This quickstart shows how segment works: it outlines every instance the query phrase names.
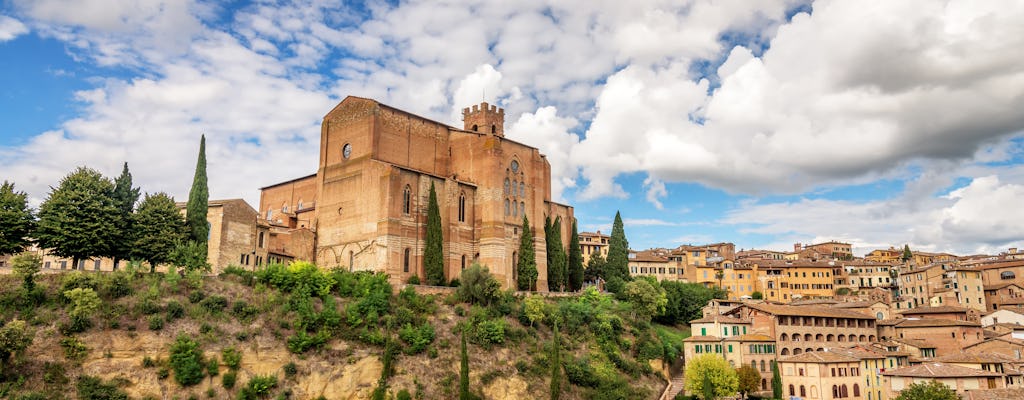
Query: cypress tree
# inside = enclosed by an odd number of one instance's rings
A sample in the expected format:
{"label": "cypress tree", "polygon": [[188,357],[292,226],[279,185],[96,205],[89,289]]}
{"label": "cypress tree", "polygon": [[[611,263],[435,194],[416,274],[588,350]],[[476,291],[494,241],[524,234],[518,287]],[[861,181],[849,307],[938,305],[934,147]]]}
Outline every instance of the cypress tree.
{"label": "cypress tree", "polygon": [[702,379],[702,400],[715,400],[715,389],[711,379],[709,375],[705,374]]}
{"label": "cypress tree", "polygon": [[186,208],[186,221],[189,231],[189,238],[197,243],[202,244],[204,248],[208,242],[209,230],[207,216],[209,197],[206,168],[205,141],[205,134],[201,138],[197,163],[194,178]]}
{"label": "cypress tree", "polygon": [[910,249],[908,244],[905,244],[905,245],[903,252],[902,259],[905,263],[906,262],[910,260],[913,259],[913,254],[911,250]]}
{"label": "cypress tree", "polygon": [[459,396],[460,400],[471,400],[472,396],[469,390],[469,365],[466,333],[466,329],[464,326],[461,333],[461,355],[459,391]]}
{"label": "cypress tree", "polygon": [[552,347],[551,368],[550,399],[553,400],[559,400],[561,389],[560,380],[561,382],[561,371],[562,367],[560,359],[560,340],[557,319],[553,325],[553,340]]}
{"label": "cypress tree", "polygon": [[80,166],[76,171],[63,178],[58,187],[53,189],[49,195],[40,206],[38,226],[35,235],[41,248],[49,249],[55,256],[73,258],[73,268],[79,268],[79,261],[88,258],[108,255],[120,233],[119,227],[115,222],[118,211],[112,196],[114,185],[97,171]]}
{"label": "cypress tree", "polygon": [[545,236],[546,259],[548,287],[549,291],[557,291],[557,272],[553,266],[554,250],[553,246],[552,225],[552,220],[549,216],[545,216],[544,232]]}
{"label": "cypress tree", "polygon": [[624,231],[623,223],[619,212],[617,211],[614,221],[611,234],[607,259],[606,271],[607,279],[617,277],[623,280],[629,280],[630,278],[628,271],[628,250],[629,246]]}
{"label": "cypress tree", "polygon": [[441,220],[436,192],[432,181],[430,188],[429,195],[427,221],[427,229],[425,241],[424,263],[427,285],[442,286],[446,284],[444,269],[443,242],[443,233],[441,225]]}
{"label": "cypress tree", "polygon": [[135,206],[139,199],[141,192],[139,187],[132,187],[132,176],[128,168],[127,162],[124,162],[121,175],[114,180],[114,188],[112,197],[118,210],[116,222],[120,229],[120,236],[116,239],[110,255],[114,262],[115,270],[120,260],[129,258],[132,246],[134,234],[133,214]]}
{"label": "cypress tree", "polygon": [[[568,287],[567,280],[567,255],[563,246],[561,235],[561,217],[556,217],[551,228],[551,237],[550,241],[553,254],[548,269],[555,272],[553,279],[549,279],[549,287],[554,288],[550,290],[563,291]],[[555,284],[550,283],[555,281]],[[549,276],[552,274],[549,272]]]}
{"label": "cypress tree", "polygon": [[15,192],[13,184],[5,180],[0,188],[0,255],[19,253],[29,244],[29,238],[35,225],[33,213],[27,202],[27,194],[23,192]]}
{"label": "cypress tree", "polygon": [[578,233],[577,223],[574,219],[572,223],[572,230],[569,247],[567,266],[568,284],[569,291],[579,291],[582,287],[584,273],[583,266],[582,251],[580,245]]}
{"label": "cypress tree", "polygon": [[773,398],[778,399],[782,399],[783,393],[783,388],[781,376],[778,367],[777,362],[772,361],[772,380],[771,382],[773,394]]}
{"label": "cypress tree", "polygon": [[521,239],[518,252],[519,256],[517,267],[517,286],[518,290],[534,290],[538,276],[538,272],[536,264],[534,242],[528,219],[524,214],[523,221]]}

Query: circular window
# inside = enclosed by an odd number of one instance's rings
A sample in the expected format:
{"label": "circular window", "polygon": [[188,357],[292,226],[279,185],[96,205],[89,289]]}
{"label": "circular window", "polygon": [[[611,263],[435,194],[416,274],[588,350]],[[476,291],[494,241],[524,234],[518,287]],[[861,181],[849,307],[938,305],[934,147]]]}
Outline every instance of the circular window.
{"label": "circular window", "polygon": [[512,160],[510,167],[513,173],[518,172],[519,166],[519,164],[517,160]]}
{"label": "circular window", "polygon": [[351,155],[352,148],[351,144],[347,143],[343,146],[342,153],[344,154],[342,154],[345,159],[349,159]]}

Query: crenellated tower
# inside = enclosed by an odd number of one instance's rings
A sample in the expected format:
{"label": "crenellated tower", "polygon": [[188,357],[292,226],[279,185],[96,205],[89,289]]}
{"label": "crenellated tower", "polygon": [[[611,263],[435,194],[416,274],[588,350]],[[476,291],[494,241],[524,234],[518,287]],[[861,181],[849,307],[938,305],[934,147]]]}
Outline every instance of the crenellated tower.
{"label": "crenellated tower", "polygon": [[504,118],[504,109],[500,108],[495,105],[490,105],[486,102],[483,102],[479,105],[475,105],[470,108],[468,107],[463,109],[464,130],[493,134],[500,137],[504,136],[503,132]]}

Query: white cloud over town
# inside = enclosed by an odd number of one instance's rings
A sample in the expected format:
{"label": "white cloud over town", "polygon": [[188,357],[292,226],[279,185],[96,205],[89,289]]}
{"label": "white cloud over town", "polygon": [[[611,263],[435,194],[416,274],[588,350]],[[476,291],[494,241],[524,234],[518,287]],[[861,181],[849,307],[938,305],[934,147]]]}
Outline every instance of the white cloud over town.
{"label": "white cloud over town", "polygon": [[[937,250],[979,251],[997,249],[1024,236],[1024,217],[1012,205],[1024,189],[1022,174],[978,165],[1013,158],[1011,138],[1024,128],[1024,67],[1017,57],[1024,45],[1024,4],[1014,1],[928,0],[894,1],[819,0],[787,20],[800,1],[562,1],[484,2],[475,0],[403,2],[395,6],[373,5],[365,9],[311,0],[226,9],[216,3],[184,1],[103,1],[71,7],[63,0],[15,1],[12,16],[0,16],[0,43],[30,32],[64,42],[73,58],[98,65],[130,68],[136,76],[95,76],[95,88],[76,95],[82,112],[18,147],[0,149],[5,172],[38,203],[52,185],[76,165],[89,165],[113,175],[125,160],[146,191],[164,190],[184,198],[200,133],[208,134],[212,196],[256,198],[256,187],[315,172],[320,118],[346,94],[367,97],[458,126],[461,108],[484,100],[506,108],[506,136],[539,148],[551,161],[554,199],[582,202],[609,197],[628,197],[663,210],[675,196],[672,183],[689,182],[742,195],[794,195],[884,178],[910,180],[902,194],[883,200],[748,201],[730,212],[723,222],[786,240],[822,234],[868,246],[913,242]],[[633,173],[641,176],[645,193],[627,194],[620,179]],[[938,193],[962,175],[970,182],[952,193]]]}

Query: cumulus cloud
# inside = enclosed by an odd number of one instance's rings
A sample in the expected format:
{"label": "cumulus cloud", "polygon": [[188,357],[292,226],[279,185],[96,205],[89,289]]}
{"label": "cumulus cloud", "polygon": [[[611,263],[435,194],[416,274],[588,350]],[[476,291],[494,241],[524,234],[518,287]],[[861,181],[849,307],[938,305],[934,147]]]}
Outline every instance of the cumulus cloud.
{"label": "cumulus cloud", "polygon": [[29,31],[27,27],[22,22],[18,20],[4,15],[0,15],[0,43],[11,40]]}

